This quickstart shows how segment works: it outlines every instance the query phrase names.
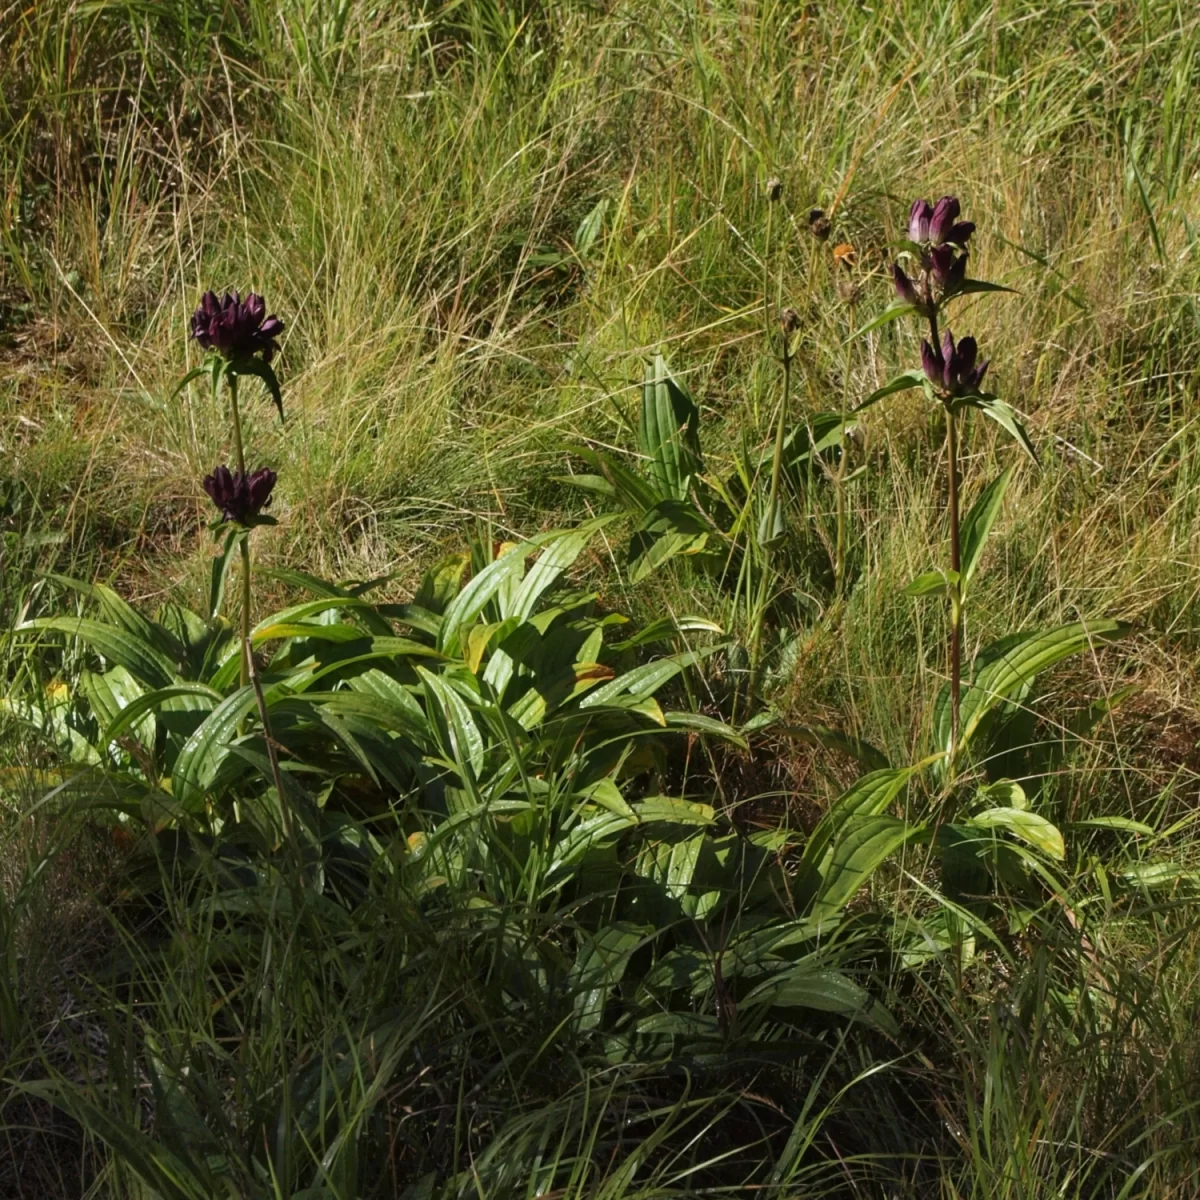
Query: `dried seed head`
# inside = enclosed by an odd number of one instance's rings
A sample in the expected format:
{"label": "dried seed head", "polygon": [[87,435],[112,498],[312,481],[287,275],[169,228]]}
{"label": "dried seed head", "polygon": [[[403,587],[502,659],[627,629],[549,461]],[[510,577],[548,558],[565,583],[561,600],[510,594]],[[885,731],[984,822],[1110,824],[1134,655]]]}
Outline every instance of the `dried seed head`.
{"label": "dried seed head", "polygon": [[789,307],[782,310],[779,315],[779,322],[782,332],[786,335],[790,335],[800,328],[800,317],[797,311],[793,307]]}
{"label": "dried seed head", "polygon": [[782,190],[782,181],[777,177],[772,176],[766,183],[766,193],[768,201],[772,203],[776,202],[781,198]]}
{"label": "dried seed head", "polygon": [[808,213],[808,222],[810,231],[814,237],[821,241],[827,240],[832,232],[832,224],[823,209],[815,208]]}

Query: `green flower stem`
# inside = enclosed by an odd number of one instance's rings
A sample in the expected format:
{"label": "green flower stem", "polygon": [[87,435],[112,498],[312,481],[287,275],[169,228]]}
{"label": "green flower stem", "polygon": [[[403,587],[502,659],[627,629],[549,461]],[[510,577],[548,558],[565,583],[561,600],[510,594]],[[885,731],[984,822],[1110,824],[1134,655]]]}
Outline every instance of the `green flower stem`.
{"label": "green flower stem", "polygon": [[240,416],[237,394],[237,376],[231,372],[226,375],[230,392],[237,469],[240,473],[245,474],[245,464]]}
{"label": "green flower stem", "polygon": [[[251,671],[250,654],[251,565],[249,547],[249,531],[240,541],[241,566],[241,642],[242,648],[240,674],[240,683],[243,688],[249,683]],[[226,375],[230,392],[237,469],[244,479],[246,470],[237,393],[237,376],[231,372]]]}
{"label": "green flower stem", "polygon": [[244,688],[249,681],[251,670],[250,616],[251,610],[251,561],[249,547],[249,531],[240,541],[241,565],[241,639],[243,651],[241,658],[241,684]]}
{"label": "green flower stem", "polygon": [[960,531],[957,477],[958,471],[958,454],[956,416],[952,407],[946,406],[948,468],[948,497],[951,543],[951,568],[953,575],[949,591],[951,607],[950,679],[951,693],[951,740],[949,749],[952,757],[958,741],[959,725],[959,705],[961,686],[961,643],[962,625]]}
{"label": "green flower stem", "polygon": [[[948,399],[945,403],[946,423],[948,487],[948,511],[950,530],[950,564],[953,575],[948,591],[951,610],[950,655],[950,682],[951,732],[949,750],[951,762],[958,742],[959,728],[959,707],[961,688],[961,657],[962,623],[961,584],[959,578],[961,567],[959,503],[958,490],[958,442],[955,411]],[[936,349],[940,344],[936,307],[929,315],[931,343]]]}

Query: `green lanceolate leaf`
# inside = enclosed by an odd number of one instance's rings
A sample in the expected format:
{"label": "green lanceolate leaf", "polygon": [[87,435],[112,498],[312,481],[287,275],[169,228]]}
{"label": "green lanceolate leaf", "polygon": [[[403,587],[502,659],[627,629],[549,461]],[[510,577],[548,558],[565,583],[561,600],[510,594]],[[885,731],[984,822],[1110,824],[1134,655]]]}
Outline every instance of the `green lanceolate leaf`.
{"label": "green lanceolate leaf", "polygon": [[271,398],[277,407],[281,422],[285,420],[280,385],[272,367],[261,359],[252,357],[232,361],[229,365],[230,373],[238,375],[249,375],[259,378],[265,385]]}
{"label": "green lanceolate leaf", "polygon": [[801,886],[815,896],[823,885],[824,872],[829,860],[831,846],[852,821],[881,814],[888,808],[912,777],[942,756],[933,756],[908,767],[875,770],[860,778],[836,800],[817,824],[808,840],[797,871]]}
{"label": "green lanceolate leaf", "polygon": [[639,430],[640,448],[649,460],[651,477],[664,497],[681,500],[686,497],[690,481],[702,469],[698,430],[699,410],[687,389],[672,375],[663,355],[659,352],[646,367]]}
{"label": "green lanceolate leaf", "polygon": [[461,694],[441,678],[422,667],[416,667],[425,689],[428,716],[438,719],[436,725],[444,741],[443,750],[461,769],[468,766],[476,779],[482,774],[484,763],[484,745],[482,736],[471,712]]}
{"label": "green lanceolate leaf", "polygon": [[1015,289],[982,280],[968,279],[962,282],[947,299],[951,299],[957,296],[986,293],[999,293],[1018,294]]}
{"label": "green lanceolate leaf", "polygon": [[961,575],[964,588],[970,583],[979,561],[986,540],[1000,511],[1004,496],[1015,469],[1011,466],[986,486],[961,525]]}
{"label": "green lanceolate leaf", "polygon": [[1116,620],[1105,619],[1066,625],[1050,630],[1030,634],[1006,646],[1004,652],[988,662],[977,674],[962,697],[960,707],[960,748],[967,744],[985,716],[1000,704],[1014,697],[1019,690],[1030,685],[1040,672],[1093,645],[1107,643],[1125,636],[1132,631],[1132,626]]}
{"label": "green lanceolate leaf", "polygon": [[1037,814],[1018,808],[997,807],[978,813],[966,821],[966,825],[981,829],[1002,829],[1039,850],[1046,855],[1059,861],[1065,858],[1065,845],[1061,832],[1050,822]]}
{"label": "green lanceolate leaf", "polygon": [[142,715],[160,710],[170,701],[188,699],[194,701],[194,707],[211,711],[222,698],[219,692],[202,684],[180,684],[146,693],[124,706],[105,729],[103,736],[105,744],[110,743]]}
{"label": "green lanceolate leaf", "polygon": [[660,502],[646,512],[631,538],[629,550],[630,570],[630,582],[638,583],[671,559],[681,555],[694,555],[706,549],[711,529],[699,511],[687,500],[668,499]]}
{"label": "green lanceolate leaf", "polygon": [[121,627],[87,618],[69,617],[47,617],[33,619],[19,626],[15,632],[38,631],[52,631],[79,638],[112,664],[123,666],[140,682],[152,687],[165,687],[173,681],[175,674],[174,665],[169,658],[146,641]]}
{"label": "green lanceolate leaf", "polygon": [[113,589],[103,584],[89,583],[53,573],[47,577],[97,601],[105,618],[153,648],[173,662],[177,662],[183,657],[183,647],[178,638],[162,625],[146,617],[126,601]]}
{"label": "green lanceolate leaf", "polygon": [[256,705],[254,689],[248,685],[231,694],[216,707],[188,739],[177,758],[172,777],[172,792],[176,800],[185,807],[197,806],[203,799],[221,764],[227,756],[238,725]]}
{"label": "green lanceolate leaf", "polygon": [[501,591],[523,575],[526,558],[545,538],[519,543],[508,549],[472,578],[446,608],[438,638],[438,649],[449,655],[460,653],[462,648],[461,636],[465,628],[475,623],[486,607]]}
{"label": "green lanceolate leaf", "polygon": [[794,725],[783,725],[778,728],[778,732],[798,739],[806,744],[834,750],[852,758],[869,771],[890,770],[886,756],[874,746],[849,734],[823,726],[815,725],[798,726]]}
{"label": "green lanceolate leaf", "polygon": [[899,375],[872,393],[853,410],[859,412],[892,395],[916,387],[923,386],[926,381],[923,372],[918,370],[910,370]]}
{"label": "green lanceolate leaf", "polygon": [[915,306],[899,301],[893,301],[883,312],[856,331],[846,341],[852,342],[872,331],[903,317],[918,314]]}
{"label": "green lanceolate leaf", "polygon": [[247,536],[247,531],[236,526],[230,526],[225,535],[221,552],[213,558],[210,571],[209,616],[210,621],[218,617],[223,606],[227,577],[234,554],[241,540]]}
{"label": "green lanceolate leaf", "polygon": [[[645,479],[612,456],[589,448],[577,448],[572,453],[597,469],[603,482],[608,485],[612,495],[633,515],[640,516],[666,498],[663,492],[657,489],[654,483]],[[562,477],[564,482],[592,491],[604,492],[597,484],[582,481],[595,480],[593,476]]]}
{"label": "green lanceolate leaf", "polygon": [[922,831],[923,827],[885,814],[852,816],[841,827],[833,843],[832,854],[824,868],[822,881],[811,912],[814,918],[825,919],[838,913],[880,865],[898,849]]}
{"label": "green lanceolate leaf", "polygon": [[842,973],[807,962],[801,962],[755,988],[746,998],[747,1007],[758,1001],[769,1003],[772,1008],[802,1008],[835,1013],[868,1021],[890,1034],[897,1034],[899,1030],[894,1019],[869,993]]}
{"label": "green lanceolate leaf", "polygon": [[998,424],[1016,441],[1035,463],[1039,463],[1037,452],[1023,425],[1009,405],[989,393],[978,396],[965,398],[957,403],[964,406],[976,408]]}
{"label": "green lanceolate leaf", "polygon": [[652,695],[667,682],[681,671],[720,649],[719,645],[693,650],[655,660],[626,672],[588,695],[581,703],[580,708],[598,707],[613,703],[624,697],[646,698]]}
{"label": "green lanceolate leaf", "polygon": [[921,597],[934,594],[939,595],[945,595],[950,587],[959,580],[959,573],[948,569],[927,571],[918,576],[902,589],[903,594],[912,597]]}

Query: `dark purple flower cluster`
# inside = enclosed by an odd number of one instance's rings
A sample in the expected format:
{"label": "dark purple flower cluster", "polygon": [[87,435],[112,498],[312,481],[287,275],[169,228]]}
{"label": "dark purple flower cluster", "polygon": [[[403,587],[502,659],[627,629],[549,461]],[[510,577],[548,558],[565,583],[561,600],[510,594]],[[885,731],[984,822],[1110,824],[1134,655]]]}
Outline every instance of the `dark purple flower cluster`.
{"label": "dark purple flower cluster", "polygon": [[264,467],[250,473],[232,472],[226,465],[215,467],[214,472],[203,479],[203,487],[225,519],[248,526],[270,502],[271,493],[276,480],[276,472]]}
{"label": "dark purple flower cluster", "polygon": [[960,203],[956,197],[944,196],[933,205],[926,199],[915,200],[910,211],[908,234],[910,239],[919,249],[920,274],[911,280],[899,263],[894,264],[893,271],[896,290],[901,300],[924,313],[930,313],[939,299],[952,295],[959,290],[965,280],[968,255],[967,244],[975,228],[974,222],[959,221]]}
{"label": "dark purple flower cluster", "polygon": [[275,315],[267,316],[264,298],[251,291],[243,302],[237,291],[220,298],[212,291],[207,291],[191,319],[192,335],[205,350],[215,350],[228,360],[247,359],[261,352],[263,362],[269,362],[277,347],[275,339],[282,333],[285,324]]}
{"label": "dark purple flower cluster", "polygon": [[956,345],[951,333],[948,329],[944,335],[940,347],[933,346],[928,341],[922,340],[922,364],[925,375],[944,394],[955,397],[976,395],[988,367],[987,361],[976,365],[978,350],[976,340],[972,337],[964,337]]}

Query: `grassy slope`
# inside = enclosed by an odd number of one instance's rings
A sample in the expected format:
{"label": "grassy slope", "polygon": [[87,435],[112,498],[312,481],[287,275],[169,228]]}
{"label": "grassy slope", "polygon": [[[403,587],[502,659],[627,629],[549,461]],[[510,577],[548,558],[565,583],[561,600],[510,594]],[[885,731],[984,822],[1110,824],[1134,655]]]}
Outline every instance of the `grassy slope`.
{"label": "grassy slope", "polygon": [[[1012,630],[1102,613],[1137,619],[1146,630],[1132,646],[1079,669],[1075,692],[1094,697],[1123,677],[1141,689],[1062,786],[1064,813],[1122,812],[1166,826],[1183,817],[1194,780],[1197,559],[1195,213],[1197,18],[1163,4],[732,5],[626,3],[601,11],[570,4],[526,20],[480,3],[419,15],[351,4],[342,36],[300,5],[250,7],[217,38],[181,1],[157,22],[117,5],[102,19],[52,4],[3,16],[5,211],[0,303],[15,330],[0,362],[0,445],[15,531],[5,605],[31,571],[52,566],[116,577],[139,599],[199,590],[208,568],[199,477],[229,451],[203,393],[166,398],[190,359],[185,316],[208,284],[261,290],[289,324],[282,364],[290,415],[284,431],[257,405],[252,438],[280,473],[280,526],[263,537],[266,554],[336,576],[411,575],[477,516],[521,532],[579,516],[582,502],[559,483],[566,445],[583,437],[627,447],[642,357],[661,344],[700,400],[711,463],[742,438],[768,440],[779,370],[764,349],[762,287],[803,314],[798,391],[806,408],[835,408],[867,393],[917,354],[911,330],[893,325],[844,349],[846,335],[887,303],[884,251],[914,194],[957,193],[979,227],[977,271],[1019,294],[963,304],[955,333],[974,332],[992,362],[998,392],[1028,414],[1045,466],[1020,468],[987,562],[969,644]],[[897,585],[942,557],[940,432],[919,402],[899,398],[871,411],[858,454],[869,470],[851,486],[857,587],[838,622],[813,623],[782,701],[795,717],[847,725],[902,759],[917,752],[943,662],[941,614],[899,595]],[[1100,1150],[1125,1136],[1104,1095],[1143,1098],[1149,1126],[1181,1097],[1142,1091],[1155,1061],[1174,1053],[1174,1080],[1194,1079],[1195,1034],[1170,1051],[1197,1005],[1195,939],[1148,944],[1114,924],[1110,949],[1128,971],[1156,979],[1156,1004],[1111,1062],[1063,1048],[1028,1060],[937,994],[911,1001],[969,1052],[947,1098],[1012,1059],[1005,1111],[964,1132],[959,1194],[1026,1196],[1082,1187],[1037,1130]],[[987,427],[969,433],[968,492],[1011,457]],[[581,262],[549,267],[541,256],[570,250],[576,226],[607,199],[601,236]],[[657,580],[624,598],[634,609],[705,604]],[[840,298],[829,248],[842,239],[856,247],[855,304]],[[1168,1154],[1154,1195],[1189,1195],[1188,1168]],[[832,211],[836,236],[821,244],[806,231],[809,206]],[[764,183],[784,181],[769,237]],[[1197,857],[1181,830],[1172,853]]]}

